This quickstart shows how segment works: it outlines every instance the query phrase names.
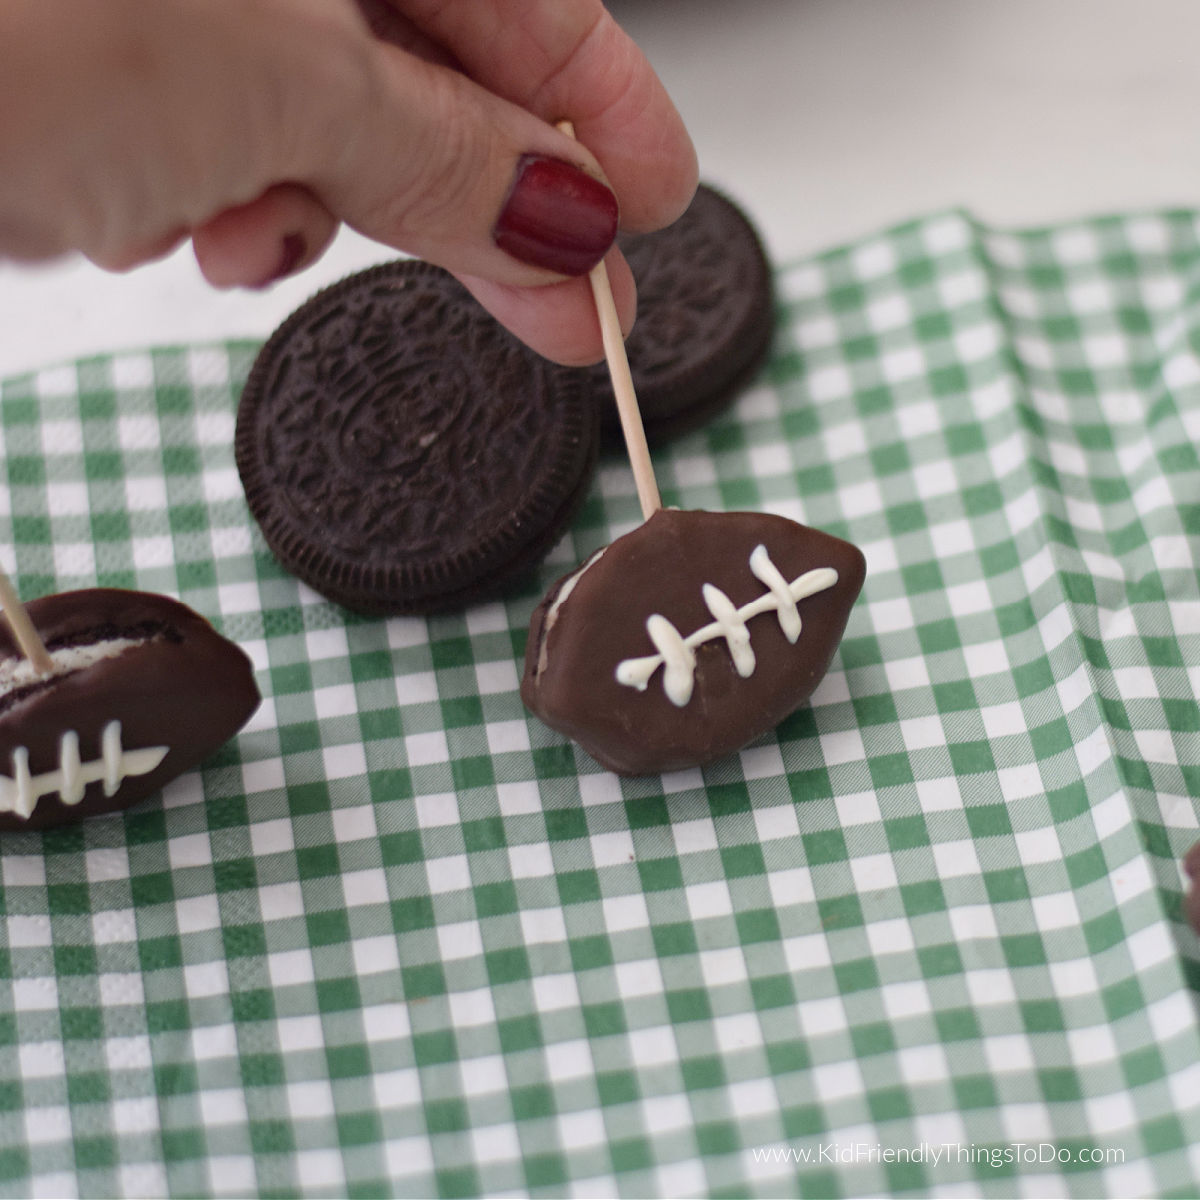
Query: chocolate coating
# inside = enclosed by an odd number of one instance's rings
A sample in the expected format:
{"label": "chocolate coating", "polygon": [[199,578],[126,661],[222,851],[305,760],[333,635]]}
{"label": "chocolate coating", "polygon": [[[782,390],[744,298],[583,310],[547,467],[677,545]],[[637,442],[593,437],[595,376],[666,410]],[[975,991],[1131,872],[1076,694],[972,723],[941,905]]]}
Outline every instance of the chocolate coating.
{"label": "chocolate coating", "polygon": [[1193,928],[1200,934],[1200,842],[1196,842],[1187,853],[1183,861],[1183,865],[1190,882],[1190,886],[1184,902],[1184,911]]}
{"label": "chocolate coating", "polygon": [[[79,758],[85,763],[102,758],[101,732],[110,721],[119,720],[121,745],[128,752],[166,745],[166,756],[148,773],[126,776],[112,796],[105,795],[101,781],[89,782],[79,803],[66,805],[57,789],[41,796],[28,819],[9,811],[0,812],[0,831],[37,830],[129,807],[204,760],[236,733],[258,707],[260,697],[249,658],[192,609],[166,596],[126,590],[97,588],[55,594],[27,603],[26,610],[49,652],[115,638],[131,638],[139,642],[112,657],[16,690],[0,699],[0,774],[11,780],[18,776],[14,754],[22,746],[28,751],[28,770],[33,777],[60,768],[62,734],[73,730],[79,738]],[[22,658],[6,626],[0,628],[0,660]]]}
{"label": "chocolate coating", "polygon": [[[620,774],[639,775],[700,765],[743,747],[774,726],[809,698],[828,668],[865,577],[865,560],[857,546],[772,514],[661,510],[553,587],[532,616],[521,690],[523,701],[544,723],[574,739],[602,765]],[[704,584],[716,586],[738,609],[773,593],[749,567],[752,554],[761,544],[786,584],[817,568],[834,568],[837,582],[795,602],[802,627],[793,645],[773,608],[744,619],[754,660],[751,674],[739,675],[726,637],[715,635],[696,645],[692,693],[682,706],[667,695],[665,666],[653,670],[643,690],[617,680],[618,664],[656,652],[646,621],[661,613],[684,639],[714,622],[714,613],[705,599]]]}
{"label": "chocolate coating", "polygon": [[527,348],[495,321],[449,273],[427,263],[404,260],[358,273],[318,293],[285,321],[261,349],[241,397],[234,450],[247,501],[269,547],[283,566],[326,597],[370,616],[450,611],[499,594],[516,575],[539,562],[558,539],[588,490],[598,447],[598,415],[581,371],[568,376]]}
{"label": "chocolate coating", "polygon": [[[618,243],[630,266],[638,288],[638,316],[625,347],[648,441],[654,444],[696,429],[728,406],[762,364],[770,347],[774,324],[771,270],[758,234],[741,208],[709,185],[701,184],[688,210],[672,225],[650,234],[619,236]],[[615,402],[604,364],[590,369],[590,380],[601,405],[606,434],[613,444],[620,442]]]}

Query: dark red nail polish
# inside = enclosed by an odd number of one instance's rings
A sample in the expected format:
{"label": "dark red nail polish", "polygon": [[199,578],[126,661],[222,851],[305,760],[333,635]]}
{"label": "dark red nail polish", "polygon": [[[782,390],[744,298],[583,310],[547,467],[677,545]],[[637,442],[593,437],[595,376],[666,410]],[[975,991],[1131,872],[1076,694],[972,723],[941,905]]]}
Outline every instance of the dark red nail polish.
{"label": "dark red nail polish", "polygon": [[298,233],[293,233],[283,236],[280,257],[273,272],[257,286],[264,288],[269,286],[293,273],[305,257],[307,249],[304,237]]}
{"label": "dark red nail polish", "polygon": [[572,277],[586,273],[601,259],[616,237],[618,217],[617,198],[607,186],[567,161],[530,154],[519,159],[513,186],[493,230],[494,244],[520,261]]}

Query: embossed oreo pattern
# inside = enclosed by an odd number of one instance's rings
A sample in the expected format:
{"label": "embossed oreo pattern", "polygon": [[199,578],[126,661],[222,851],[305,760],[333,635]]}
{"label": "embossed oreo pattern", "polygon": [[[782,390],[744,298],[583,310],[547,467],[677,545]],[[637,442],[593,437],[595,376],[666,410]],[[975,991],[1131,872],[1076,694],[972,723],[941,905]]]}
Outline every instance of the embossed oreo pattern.
{"label": "embossed oreo pattern", "polygon": [[349,607],[372,613],[431,612],[494,594],[514,574],[537,561],[557,539],[589,483],[595,455],[596,420],[583,380],[565,378],[496,323],[451,275],[429,264],[401,261],[360,273],[320,293],[290,317],[264,346],[250,375],[238,410],[237,461],[249,503],[269,545],[284,566],[324,594]]}
{"label": "embossed oreo pattern", "polygon": [[[625,346],[648,438],[660,441],[698,427],[735,398],[739,386],[760,366],[768,350],[773,329],[771,272],[758,235],[740,208],[711,187],[702,183],[689,209],[672,226],[648,235],[624,235],[618,240],[638,285],[638,317]],[[615,429],[615,409],[604,365],[590,370],[591,383],[601,397],[605,423]]]}

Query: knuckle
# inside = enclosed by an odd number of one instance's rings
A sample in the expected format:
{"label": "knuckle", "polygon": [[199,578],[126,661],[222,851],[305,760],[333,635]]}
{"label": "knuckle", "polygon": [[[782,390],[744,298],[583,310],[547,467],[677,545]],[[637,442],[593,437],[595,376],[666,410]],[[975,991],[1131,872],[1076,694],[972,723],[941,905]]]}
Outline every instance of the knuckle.
{"label": "knuckle", "polygon": [[392,177],[396,187],[383,201],[376,218],[396,244],[419,253],[427,242],[445,237],[449,233],[461,235],[463,224],[477,200],[481,177],[485,173],[489,152],[488,124],[465,87],[459,86],[459,78],[431,69],[421,100],[422,112],[404,132],[399,152],[403,159]]}

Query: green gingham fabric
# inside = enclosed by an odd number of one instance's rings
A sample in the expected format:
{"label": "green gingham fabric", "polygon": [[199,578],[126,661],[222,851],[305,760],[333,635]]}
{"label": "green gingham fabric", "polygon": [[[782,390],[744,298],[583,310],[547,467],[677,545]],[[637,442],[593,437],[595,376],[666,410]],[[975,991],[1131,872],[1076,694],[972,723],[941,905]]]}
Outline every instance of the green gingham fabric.
{"label": "green gingham fabric", "polygon": [[604,462],[579,519],[536,579],[501,602],[426,621],[360,619],[326,602],[277,568],[246,511],[231,453],[236,397],[256,347],[239,342],[96,358],[11,380],[0,387],[0,556],[25,597],[98,583],[169,592],[203,613],[253,657],[265,701],[247,728],[213,759],[134,811],[65,830],[0,840],[0,1194],[7,1196],[1195,1196],[1200,1188],[1200,944],[1181,918],[1180,856],[1197,839],[1200,786],[1200,219],[1189,213],[1143,214],[1012,234],[950,211],[778,271],[778,337],[770,364],[730,413],[655,456],[666,504],[779,511],[862,545],[870,573],[831,671],[808,706],[748,750],[702,770],[620,781],[526,714],[516,691],[528,615],[553,578],[639,520],[627,464]]}

